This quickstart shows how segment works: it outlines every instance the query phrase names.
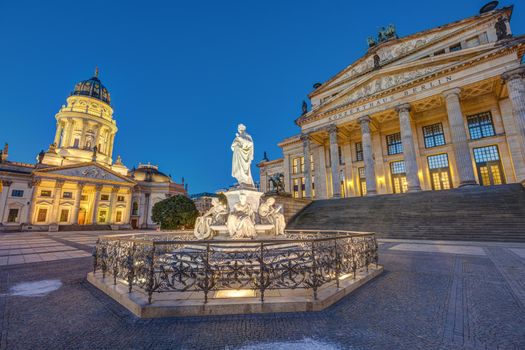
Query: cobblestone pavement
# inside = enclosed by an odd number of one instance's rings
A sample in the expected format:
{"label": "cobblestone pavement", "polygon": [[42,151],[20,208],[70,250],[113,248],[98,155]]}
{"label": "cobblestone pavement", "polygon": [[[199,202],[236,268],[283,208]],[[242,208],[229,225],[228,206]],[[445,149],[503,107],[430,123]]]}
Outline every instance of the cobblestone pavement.
{"label": "cobblestone pavement", "polygon": [[[380,262],[386,268],[383,274],[333,306],[321,312],[307,313],[140,320],[85,281],[85,276],[91,266],[91,259],[87,256],[95,240],[93,233],[60,233],[0,235],[0,251],[8,257],[8,264],[0,267],[0,349],[144,349],[170,348],[195,349],[221,348],[238,349],[446,349],[525,349],[525,245],[515,244],[410,241],[383,241],[380,248]],[[41,256],[49,253],[58,254],[54,260],[32,262],[27,256],[36,254]],[[63,257],[59,252],[84,253],[76,257]],[[45,247],[54,249],[41,254],[38,249]],[[13,262],[10,256],[23,256]]]}

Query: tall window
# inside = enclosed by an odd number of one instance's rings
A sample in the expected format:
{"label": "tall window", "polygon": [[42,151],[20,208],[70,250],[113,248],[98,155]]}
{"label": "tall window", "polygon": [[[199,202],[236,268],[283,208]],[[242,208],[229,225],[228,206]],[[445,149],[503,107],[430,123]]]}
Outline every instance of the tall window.
{"label": "tall window", "polygon": [[23,197],[24,191],[22,190],[12,190],[11,195],[13,197]]}
{"label": "tall window", "polygon": [[69,210],[67,209],[62,209],[60,213],[60,222],[68,222],[69,212]]}
{"label": "tall window", "polygon": [[38,210],[37,217],[37,222],[44,222],[46,221],[47,213],[47,208],[41,208]]}
{"label": "tall window", "polygon": [[443,130],[442,123],[436,123],[436,124],[425,126],[423,128],[424,140],[425,144],[425,148],[430,148],[438,146],[445,145],[445,139]]}
{"label": "tall window", "polygon": [[305,169],[305,161],[304,157],[300,157],[300,172],[303,173],[304,173]]}
{"label": "tall window", "polygon": [[11,208],[13,209],[9,209],[7,221],[9,223],[16,223],[18,219],[18,217],[19,209],[17,208]]}
{"label": "tall window", "polygon": [[98,218],[98,222],[101,223],[106,223],[107,217],[107,211],[105,210],[100,210],[99,213]]}
{"label": "tall window", "polygon": [[303,199],[305,196],[306,198],[305,182],[305,178],[303,177],[300,178],[301,184],[301,191]]}
{"label": "tall window", "polygon": [[117,223],[120,223],[122,220],[122,211],[117,211],[116,213],[116,217],[115,219]]}
{"label": "tall window", "polygon": [[394,133],[396,134],[387,135],[386,137],[387,145],[387,149],[388,155],[393,155],[403,153],[403,148],[401,138],[401,134],[399,133]]}
{"label": "tall window", "polygon": [[293,174],[298,174],[304,172],[304,157],[297,157],[292,160],[292,170]]}
{"label": "tall window", "polygon": [[478,139],[488,137],[496,135],[495,134],[492,117],[490,112],[485,112],[474,115],[468,116],[467,121],[471,140]]}
{"label": "tall window", "polygon": [[138,204],[137,202],[133,202],[132,207],[132,215],[136,215],[134,216],[138,215]]}
{"label": "tall window", "polygon": [[452,186],[450,173],[449,166],[448,155],[445,153],[441,154],[433,155],[427,158],[431,180],[432,188],[436,190],[450,189]]}
{"label": "tall window", "polygon": [[355,143],[356,161],[363,161],[363,151],[362,142],[359,142]]}
{"label": "tall window", "polygon": [[311,154],[310,157],[310,171],[313,172],[315,168],[313,156],[313,154]]}
{"label": "tall window", "polygon": [[406,177],[406,170],[404,161],[398,161],[390,163],[391,170],[392,184],[394,193],[403,193],[407,192],[408,188]]}
{"label": "tall window", "polygon": [[359,169],[358,167],[359,178],[361,193],[362,196],[364,196],[367,194],[366,181],[365,169],[364,167],[360,167]]}
{"label": "tall window", "polygon": [[296,178],[294,179],[293,180],[293,184],[292,189],[294,199],[295,198],[299,198],[299,180],[300,179]]}

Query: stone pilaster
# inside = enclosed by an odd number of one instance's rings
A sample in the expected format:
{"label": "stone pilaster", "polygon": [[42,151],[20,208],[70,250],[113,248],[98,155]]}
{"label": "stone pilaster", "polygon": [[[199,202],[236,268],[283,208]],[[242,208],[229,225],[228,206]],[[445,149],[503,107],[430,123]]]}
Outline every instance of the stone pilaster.
{"label": "stone pilaster", "polygon": [[421,187],[418,175],[418,168],[412,130],[410,112],[410,105],[407,103],[396,106],[396,111],[399,115],[400,129],[402,141],[404,158],[409,192],[421,191]]}
{"label": "stone pilaster", "polygon": [[0,180],[1,181],[2,181],[3,190],[1,194],[5,197],[3,199],[3,204],[0,210],[0,223],[4,222],[5,218],[4,217],[8,199],[10,192],[10,187],[12,183],[12,181],[8,180]]}
{"label": "stone pilaster", "polygon": [[28,224],[32,224],[33,213],[34,207],[35,209],[35,204],[38,192],[38,188],[41,182],[41,180],[39,179],[35,179],[30,182],[29,181],[29,186],[32,190],[31,197],[29,202],[29,206],[27,214],[26,223]]}
{"label": "stone pilaster", "polygon": [[[515,120],[521,136],[521,150],[525,159],[525,80],[524,82],[525,74],[525,65],[518,68],[507,72],[502,75],[503,79],[506,81],[509,97],[512,107]],[[518,181],[524,181],[525,179],[518,179]]]}
{"label": "stone pilaster", "polygon": [[472,165],[472,161],[466,131],[464,125],[464,120],[460,103],[460,94],[461,90],[458,88],[454,88],[443,93],[446,102],[446,106],[455,154],[458,175],[460,180],[459,187],[471,185],[476,185],[476,182]]}
{"label": "stone pilaster", "polygon": [[53,204],[51,218],[50,222],[51,224],[55,224],[59,223],[59,214],[60,216],[59,210],[62,191],[63,186],[65,181],[61,180],[57,180],[55,183],[55,190]]}
{"label": "stone pilaster", "polygon": [[340,182],[339,171],[339,154],[337,138],[337,128],[335,124],[331,124],[328,128],[329,137],[330,157],[331,163],[332,193],[334,198],[340,198],[341,196]]}
{"label": "stone pilaster", "polygon": [[115,222],[115,205],[117,198],[116,198],[118,193],[120,189],[118,186],[114,186],[116,187],[113,187],[111,192],[110,199],[109,213],[108,214],[109,223],[112,224]]}
{"label": "stone pilaster", "polygon": [[77,192],[75,196],[75,202],[73,210],[73,214],[71,222],[73,224],[78,224],[78,218],[82,194],[85,184],[86,183],[80,182],[78,183],[77,184]]}
{"label": "stone pilaster", "polygon": [[291,178],[290,173],[291,175],[291,162],[290,155],[285,153],[283,162],[284,168],[284,180],[285,192],[288,193],[292,193],[292,189]]}
{"label": "stone pilaster", "polygon": [[101,191],[102,189],[102,185],[97,185],[95,188],[95,192],[93,204],[93,209],[91,221],[91,224],[94,225],[98,224],[97,222],[98,206],[100,199]]}
{"label": "stone pilaster", "polygon": [[84,149],[86,145],[85,146],[86,138],[86,133],[88,125],[88,123],[84,120],[81,121],[82,125],[82,132],[79,147],[80,148]]}
{"label": "stone pilaster", "polygon": [[361,128],[362,140],[363,153],[363,157],[365,168],[366,183],[367,191],[367,195],[373,195],[377,194],[376,178],[375,173],[375,168],[372,145],[370,125],[371,120],[370,116],[364,116],[359,118]]}
{"label": "stone pilaster", "polygon": [[54,144],[58,147],[60,147],[59,143],[60,139],[60,136],[63,129],[63,126],[61,122],[57,122],[56,127],[56,131],[54,140]]}
{"label": "stone pilaster", "polygon": [[305,167],[304,171],[305,183],[305,193],[307,198],[311,198],[311,191],[312,187],[311,176],[311,162],[310,153],[311,155],[310,146],[310,138],[309,134],[302,134],[301,137],[303,144],[304,168]]}

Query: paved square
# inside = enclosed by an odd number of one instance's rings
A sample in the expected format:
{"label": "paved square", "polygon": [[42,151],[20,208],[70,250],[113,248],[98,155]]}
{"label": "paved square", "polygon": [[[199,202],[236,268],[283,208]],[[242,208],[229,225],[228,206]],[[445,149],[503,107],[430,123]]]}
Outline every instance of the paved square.
{"label": "paved square", "polygon": [[0,257],[7,262],[0,269],[0,349],[90,349],[141,348],[170,349],[282,349],[525,349],[525,245],[518,244],[411,241],[384,241],[380,246],[380,261],[386,271],[376,279],[331,307],[321,312],[196,318],[139,319],[85,281],[85,277],[91,266],[90,253],[97,235],[90,232],[54,233],[11,234],[0,237]]}

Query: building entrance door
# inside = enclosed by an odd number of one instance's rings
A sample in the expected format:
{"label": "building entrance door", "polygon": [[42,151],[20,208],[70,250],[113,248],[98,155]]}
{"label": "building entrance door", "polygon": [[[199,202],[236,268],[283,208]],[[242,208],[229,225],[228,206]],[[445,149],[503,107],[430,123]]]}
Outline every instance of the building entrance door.
{"label": "building entrance door", "polygon": [[450,172],[448,158],[448,154],[439,154],[437,155],[429,156],[427,159],[428,162],[431,180],[433,190],[444,190],[452,188]]}
{"label": "building entrance door", "polygon": [[361,196],[366,196],[367,192],[366,183],[365,169],[366,168],[362,167],[358,169],[359,177],[360,190]]}
{"label": "building entrance door", "polygon": [[484,186],[499,185],[506,183],[501,162],[499,156],[499,152],[497,146],[487,146],[489,147],[474,148],[474,155],[476,163],[480,185]]}
{"label": "building entrance door", "polygon": [[84,208],[80,208],[79,210],[78,217],[78,224],[81,225],[85,225],[86,211]]}
{"label": "building entrance door", "polygon": [[407,192],[408,188],[406,177],[406,173],[404,160],[390,163],[391,170],[392,186],[394,193],[403,193]]}

